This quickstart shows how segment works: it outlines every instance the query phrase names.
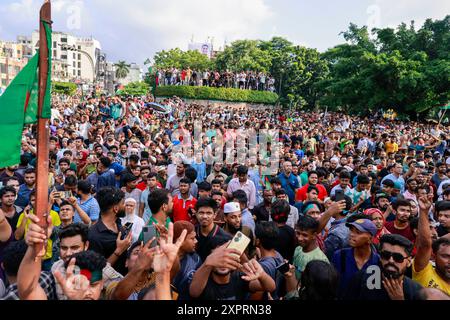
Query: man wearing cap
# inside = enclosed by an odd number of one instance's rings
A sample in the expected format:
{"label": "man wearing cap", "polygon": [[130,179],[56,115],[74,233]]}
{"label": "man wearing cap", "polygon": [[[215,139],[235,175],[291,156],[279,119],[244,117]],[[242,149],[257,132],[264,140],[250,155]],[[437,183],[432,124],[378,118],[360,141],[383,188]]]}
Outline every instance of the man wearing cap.
{"label": "man wearing cap", "polygon": [[125,199],[129,198],[133,198],[136,202],[135,211],[134,213],[137,217],[138,213],[138,209],[140,205],[140,203],[142,191],[137,188],[137,186],[136,182],[138,178],[132,174],[127,173],[123,178],[124,184],[125,185],[122,189],[122,190],[125,194]]}
{"label": "man wearing cap", "polygon": [[224,209],[224,218],[225,224],[223,230],[227,232],[232,236],[233,236],[239,231],[251,239],[250,245],[247,248],[246,253],[249,258],[254,256],[255,251],[254,245],[253,234],[252,230],[248,227],[242,225],[242,214],[240,205],[236,202],[230,202],[225,204]]}
{"label": "man wearing cap", "polygon": [[342,296],[345,290],[352,278],[358,271],[367,269],[370,265],[377,265],[379,262],[379,256],[373,248],[372,245],[372,239],[377,233],[377,229],[375,225],[371,220],[362,217],[359,219],[353,220],[358,217],[355,215],[352,219],[348,219],[346,225],[350,230],[348,242],[350,248],[345,248],[335,252],[331,261],[340,276],[338,296]]}

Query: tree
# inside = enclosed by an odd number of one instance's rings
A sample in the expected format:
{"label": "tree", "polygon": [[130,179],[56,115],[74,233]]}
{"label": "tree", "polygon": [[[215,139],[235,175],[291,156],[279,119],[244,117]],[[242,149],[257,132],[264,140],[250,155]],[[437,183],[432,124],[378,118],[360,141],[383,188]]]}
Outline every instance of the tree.
{"label": "tree", "polygon": [[228,70],[234,72],[248,71],[263,72],[269,72],[271,65],[271,58],[270,53],[266,50],[259,48],[261,41],[255,40],[239,40],[234,42],[222,52],[218,54],[215,60],[215,65],[218,70],[223,71]]}
{"label": "tree", "polygon": [[129,73],[129,68],[132,66],[123,61],[119,61],[119,62],[115,64],[116,70],[116,78],[121,79],[126,78]]}
{"label": "tree", "polygon": [[121,94],[136,96],[143,96],[148,94],[149,93],[150,85],[144,82],[132,82],[125,86],[123,90],[121,90]]}

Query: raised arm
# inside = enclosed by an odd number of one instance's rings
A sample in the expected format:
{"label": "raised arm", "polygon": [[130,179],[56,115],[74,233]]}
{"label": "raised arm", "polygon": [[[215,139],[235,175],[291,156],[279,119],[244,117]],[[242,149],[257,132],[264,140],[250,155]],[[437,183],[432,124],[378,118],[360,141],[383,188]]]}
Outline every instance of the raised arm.
{"label": "raised arm", "polygon": [[322,231],[326,226],[331,217],[336,214],[341,212],[345,209],[346,205],[346,200],[342,200],[338,202],[335,202],[330,206],[328,210],[325,211],[319,219],[319,226],[317,230],[318,233],[322,232]]}
{"label": "raised arm", "polygon": [[431,207],[431,201],[428,200],[426,196],[418,199],[420,211],[419,213],[418,232],[416,243],[417,252],[414,261],[414,268],[416,272],[422,271],[428,264],[430,260],[432,251],[432,237],[430,227],[429,218],[428,214]]}

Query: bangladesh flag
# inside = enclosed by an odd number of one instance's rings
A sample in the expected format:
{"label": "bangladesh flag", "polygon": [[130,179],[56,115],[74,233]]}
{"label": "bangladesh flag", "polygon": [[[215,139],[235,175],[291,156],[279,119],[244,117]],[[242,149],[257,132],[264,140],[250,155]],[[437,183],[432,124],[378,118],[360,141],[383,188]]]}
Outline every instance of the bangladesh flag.
{"label": "bangladesh flag", "polygon": [[[17,165],[20,161],[22,134],[24,125],[36,123],[38,118],[38,101],[39,87],[38,83],[39,55],[38,51],[28,63],[13,80],[0,97],[0,168]],[[46,90],[42,112],[42,118],[50,119],[51,115],[51,54],[52,50],[49,46],[48,53],[48,78],[46,86]],[[47,40],[47,45],[51,46],[52,40],[51,27],[46,23],[44,23]]]}

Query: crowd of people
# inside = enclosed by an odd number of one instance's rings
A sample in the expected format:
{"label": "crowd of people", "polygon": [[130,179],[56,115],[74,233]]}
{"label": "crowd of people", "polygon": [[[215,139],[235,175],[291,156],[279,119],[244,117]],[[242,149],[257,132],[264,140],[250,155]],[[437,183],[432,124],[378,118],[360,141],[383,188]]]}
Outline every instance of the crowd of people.
{"label": "crowd of people", "polygon": [[234,72],[228,71],[222,72],[210,70],[198,71],[200,70],[191,70],[189,66],[187,69],[178,69],[174,67],[172,68],[164,69],[156,71],[156,85],[176,85],[199,86],[231,88],[275,92],[275,79],[271,76],[262,72],[248,71]]}
{"label": "crowd of people", "polygon": [[[450,290],[450,129],[437,124],[391,121],[375,115],[369,118],[360,118],[333,112],[289,112],[277,107],[264,110],[189,104],[176,97],[161,102],[172,107],[172,114],[161,114],[152,108],[153,97],[126,98],[101,96],[88,98],[55,96],[52,101],[49,153],[48,227],[44,228],[34,212],[36,201],[36,128],[31,126],[24,129],[20,164],[0,169],[0,298],[7,300],[99,300],[429,300],[449,300]],[[172,84],[173,72],[161,75]],[[233,244],[248,239],[243,248]],[[204,76],[197,76],[195,81],[205,80]],[[212,85],[209,74],[205,83]]]}

